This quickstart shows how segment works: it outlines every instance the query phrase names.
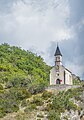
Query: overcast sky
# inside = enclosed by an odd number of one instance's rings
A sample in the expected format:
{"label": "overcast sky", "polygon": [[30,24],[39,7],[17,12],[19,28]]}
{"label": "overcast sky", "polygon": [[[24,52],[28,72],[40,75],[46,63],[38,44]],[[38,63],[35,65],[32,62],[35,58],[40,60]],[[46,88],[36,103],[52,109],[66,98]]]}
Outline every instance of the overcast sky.
{"label": "overcast sky", "polygon": [[82,78],[84,78],[84,39],[84,0],[0,0],[0,44],[6,42],[4,43],[9,43],[10,45],[14,45],[22,47],[23,49],[30,50],[41,55],[43,57],[47,64],[52,65],[54,65],[54,55],[56,48],[56,46],[58,41],[59,45],[61,51],[63,55],[63,64],[68,68],[74,73],[78,75]]}

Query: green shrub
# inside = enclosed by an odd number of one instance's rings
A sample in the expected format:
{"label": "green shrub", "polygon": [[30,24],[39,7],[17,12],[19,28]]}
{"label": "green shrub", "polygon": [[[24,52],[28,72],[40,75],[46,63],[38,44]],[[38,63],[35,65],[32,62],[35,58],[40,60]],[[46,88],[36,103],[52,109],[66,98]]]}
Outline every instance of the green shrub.
{"label": "green shrub", "polygon": [[0,90],[3,90],[3,87],[0,83]]}
{"label": "green shrub", "polygon": [[55,97],[53,100],[52,105],[52,110],[53,108],[56,112],[60,113],[65,111],[64,102],[63,100],[65,99],[61,98],[58,96],[59,97]]}
{"label": "green shrub", "polygon": [[10,90],[10,94],[14,95],[14,96],[17,100],[21,100],[31,97],[31,93],[25,89],[24,88],[20,89],[22,88],[13,88],[11,89]]}
{"label": "green shrub", "polygon": [[21,107],[26,107],[30,105],[30,104],[29,100],[23,99],[21,102]]}
{"label": "green shrub", "polygon": [[44,91],[45,87],[46,86],[42,83],[37,84],[39,83],[34,83],[36,84],[32,84],[29,88],[30,93],[32,94],[36,94]]}
{"label": "green shrub", "polygon": [[46,99],[51,98],[52,97],[52,93],[47,91],[44,91],[42,95],[43,98]]}
{"label": "green shrub", "polygon": [[35,108],[36,110],[36,104],[31,104],[23,111],[26,113],[27,113],[34,110]]}
{"label": "green shrub", "polygon": [[35,104],[31,104],[31,109],[36,109],[37,105]]}
{"label": "green shrub", "polygon": [[77,101],[81,101],[81,97],[79,96],[75,96],[75,98]]}
{"label": "green shrub", "polygon": [[13,107],[11,109],[14,111],[12,112],[17,112],[19,110],[19,106],[17,105],[13,105]]}
{"label": "green shrub", "polygon": [[35,105],[39,106],[43,105],[43,102],[41,97],[39,96],[35,96],[34,98],[33,96],[33,101],[30,103],[37,104]]}
{"label": "green shrub", "polygon": [[75,110],[74,111],[78,109],[77,105],[75,104],[71,101],[69,101],[67,107],[68,110],[73,109],[71,110]]}
{"label": "green shrub", "polygon": [[0,118],[3,118],[6,114],[3,110],[0,110]]}
{"label": "green shrub", "polygon": [[22,99],[21,105],[22,107],[26,107],[27,105],[26,99],[24,99],[23,101]]}
{"label": "green shrub", "polygon": [[45,108],[46,111],[48,111],[52,110],[52,104],[50,103],[48,104],[47,105]]}
{"label": "green shrub", "polygon": [[5,90],[0,90],[0,94],[4,94]]}
{"label": "green shrub", "polygon": [[48,119],[51,120],[62,120],[60,118],[60,114],[54,110],[50,110],[52,111],[49,111]]}

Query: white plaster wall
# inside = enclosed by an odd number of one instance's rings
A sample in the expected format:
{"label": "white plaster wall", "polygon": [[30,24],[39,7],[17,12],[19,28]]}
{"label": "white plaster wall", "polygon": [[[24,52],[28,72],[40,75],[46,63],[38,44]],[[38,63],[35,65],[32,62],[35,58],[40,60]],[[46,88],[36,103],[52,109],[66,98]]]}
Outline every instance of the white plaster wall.
{"label": "white plaster wall", "polygon": [[66,84],[72,85],[72,75],[69,71],[65,70],[65,78]]}
{"label": "white plaster wall", "polygon": [[[60,64],[59,68],[59,72],[56,72],[56,66],[53,67],[50,71],[50,85],[56,85],[56,80],[58,79],[62,80],[61,84],[64,84],[64,70],[65,72],[65,84],[72,85],[73,84],[72,79],[72,74],[66,69],[62,66]],[[59,73],[59,77],[58,75]]]}
{"label": "white plaster wall", "polygon": [[54,66],[50,71],[50,85],[56,85],[56,80],[55,82],[56,78],[56,68]]}
{"label": "white plaster wall", "polygon": [[59,75],[60,73],[59,78],[61,80],[62,80],[61,84],[64,84],[64,67],[62,66],[59,67],[60,69]]}
{"label": "white plaster wall", "polygon": [[[64,67],[60,65],[59,68],[59,72],[56,72],[56,66],[53,67],[50,71],[50,85],[56,85],[56,80],[58,79],[62,80],[61,84],[64,84]],[[59,73],[59,77],[58,75]]]}

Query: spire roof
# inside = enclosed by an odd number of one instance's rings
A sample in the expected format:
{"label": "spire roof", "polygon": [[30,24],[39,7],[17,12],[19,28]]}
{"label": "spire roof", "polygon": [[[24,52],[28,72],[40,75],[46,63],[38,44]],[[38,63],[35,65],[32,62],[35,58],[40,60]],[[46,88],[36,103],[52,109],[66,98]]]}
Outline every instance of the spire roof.
{"label": "spire roof", "polygon": [[62,56],[61,52],[60,51],[58,44],[56,50],[56,51],[54,55],[55,56],[59,55]]}

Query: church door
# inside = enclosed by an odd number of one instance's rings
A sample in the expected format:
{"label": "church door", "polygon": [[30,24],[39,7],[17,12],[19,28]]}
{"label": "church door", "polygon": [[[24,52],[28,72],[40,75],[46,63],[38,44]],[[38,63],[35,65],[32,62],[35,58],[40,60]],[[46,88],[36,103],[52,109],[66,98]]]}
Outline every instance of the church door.
{"label": "church door", "polygon": [[56,84],[60,84],[60,79],[57,79],[56,82]]}

